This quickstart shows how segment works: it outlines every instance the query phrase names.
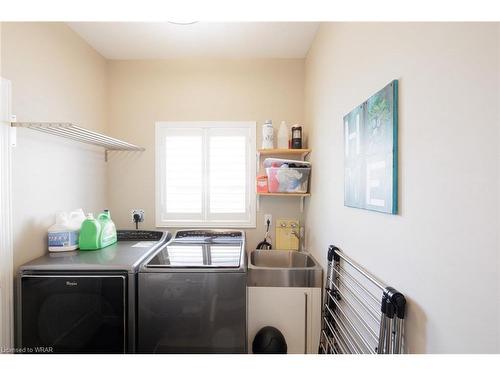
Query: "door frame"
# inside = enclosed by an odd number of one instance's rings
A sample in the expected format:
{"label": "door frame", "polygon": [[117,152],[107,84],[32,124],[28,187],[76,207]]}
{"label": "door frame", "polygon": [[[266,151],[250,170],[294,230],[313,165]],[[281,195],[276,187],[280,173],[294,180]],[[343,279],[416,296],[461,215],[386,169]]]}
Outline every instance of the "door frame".
{"label": "door frame", "polygon": [[0,77],[0,348],[6,351],[13,350],[14,346],[14,316],[13,312],[14,308],[13,257],[12,211],[12,195],[11,134],[11,81]]}

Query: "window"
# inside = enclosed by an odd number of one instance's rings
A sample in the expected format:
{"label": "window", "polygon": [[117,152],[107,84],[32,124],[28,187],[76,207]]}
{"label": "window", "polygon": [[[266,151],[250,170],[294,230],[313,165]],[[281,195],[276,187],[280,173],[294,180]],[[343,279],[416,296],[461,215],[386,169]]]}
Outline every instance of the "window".
{"label": "window", "polygon": [[156,226],[223,227],[255,227],[255,177],[256,159],[255,138],[256,126],[255,122],[157,122],[156,127]]}

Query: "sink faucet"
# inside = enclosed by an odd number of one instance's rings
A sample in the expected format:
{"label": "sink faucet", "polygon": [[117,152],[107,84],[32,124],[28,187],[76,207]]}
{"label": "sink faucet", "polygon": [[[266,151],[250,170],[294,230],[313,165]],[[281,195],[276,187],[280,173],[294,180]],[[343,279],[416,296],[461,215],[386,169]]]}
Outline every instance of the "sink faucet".
{"label": "sink faucet", "polygon": [[301,252],[302,252],[304,248],[303,244],[304,234],[304,228],[302,227],[301,226],[298,232],[295,228],[291,230],[291,234],[295,236],[298,239],[299,243],[298,251]]}

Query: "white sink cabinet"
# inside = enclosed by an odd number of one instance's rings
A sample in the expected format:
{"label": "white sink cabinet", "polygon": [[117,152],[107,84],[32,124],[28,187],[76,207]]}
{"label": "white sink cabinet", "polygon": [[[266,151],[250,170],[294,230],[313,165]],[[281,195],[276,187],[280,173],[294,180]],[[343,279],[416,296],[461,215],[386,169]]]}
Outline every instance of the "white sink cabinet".
{"label": "white sink cabinet", "polygon": [[286,287],[248,287],[248,333],[247,337],[248,343],[248,352],[252,354],[252,345],[254,337],[260,329],[266,326],[273,326],[282,332],[287,343],[288,354],[317,354],[320,336],[321,324],[321,310],[322,288]]}

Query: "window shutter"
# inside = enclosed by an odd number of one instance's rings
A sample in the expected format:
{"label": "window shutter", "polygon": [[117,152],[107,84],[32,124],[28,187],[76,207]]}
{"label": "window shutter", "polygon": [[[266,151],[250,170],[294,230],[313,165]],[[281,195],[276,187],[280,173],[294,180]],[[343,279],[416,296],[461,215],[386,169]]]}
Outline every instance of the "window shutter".
{"label": "window shutter", "polygon": [[166,209],[167,213],[202,213],[203,175],[202,164],[203,157],[202,152],[202,139],[201,135],[178,135],[166,136],[165,143],[165,169]]}
{"label": "window shutter", "polygon": [[225,213],[245,213],[247,208],[246,205],[246,191],[247,179],[246,174],[247,170],[246,163],[246,137],[243,135],[230,135],[228,136],[218,135],[209,137],[209,180],[210,214]]}

